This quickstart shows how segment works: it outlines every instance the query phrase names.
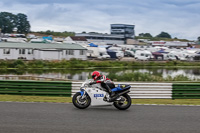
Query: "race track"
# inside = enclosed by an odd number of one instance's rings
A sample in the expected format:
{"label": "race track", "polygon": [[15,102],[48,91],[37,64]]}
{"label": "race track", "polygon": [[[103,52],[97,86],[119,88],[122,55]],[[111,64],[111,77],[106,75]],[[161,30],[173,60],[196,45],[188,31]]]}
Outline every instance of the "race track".
{"label": "race track", "polygon": [[6,102],[0,102],[0,133],[200,133],[200,106],[171,106],[143,105],[132,105],[130,109],[125,111],[117,110],[114,106],[102,107],[89,107],[88,109],[82,110],[75,108],[72,104],[56,103],[28,103]]}

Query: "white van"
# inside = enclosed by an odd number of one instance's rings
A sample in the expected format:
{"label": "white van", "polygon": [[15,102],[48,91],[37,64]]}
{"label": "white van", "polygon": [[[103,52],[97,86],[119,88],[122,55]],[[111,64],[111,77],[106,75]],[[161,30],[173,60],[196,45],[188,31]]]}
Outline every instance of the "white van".
{"label": "white van", "polygon": [[124,52],[123,52],[121,47],[110,47],[109,50],[111,50],[117,53],[116,54],[116,55],[118,59],[120,59],[124,57]]}
{"label": "white van", "polygon": [[138,60],[149,60],[153,57],[151,52],[146,50],[137,50],[135,53],[135,59]]}
{"label": "white van", "polygon": [[166,53],[168,54],[163,54],[164,58],[164,60],[177,60],[176,55],[172,53]]}
{"label": "white van", "polygon": [[87,56],[92,58],[105,59],[109,59],[110,57],[111,56],[107,54],[106,48],[96,47],[85,47],[88,49],[87,52]]}
{"label": "white van", "polygon": [[96,58],[100,56],[99,49],[98,47],[88,47],[90,46],[86,47],[87,49],[87,56],[92,58]]}
{"label": "white van", "polygon": [[99,51],[99,56],[96,58],[101,59],[109,59],[110,58],[110,54],[109,56],[105,47],[98,47]]}

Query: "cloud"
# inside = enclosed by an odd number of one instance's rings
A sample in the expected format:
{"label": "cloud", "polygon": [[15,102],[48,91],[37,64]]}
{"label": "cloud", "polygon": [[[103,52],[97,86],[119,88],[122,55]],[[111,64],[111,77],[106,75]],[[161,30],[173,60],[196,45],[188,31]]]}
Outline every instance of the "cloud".
{"label": "cloud", "polygon": [[27,15],[29,20],[31,24],[31,30],[36,31],[43,31],[47,30],[60,31],[69,31],[80,32],[84,31],[89,32],[93,31],[95,32],[110,33],[110,24],[116,23],[135,24],[135,30],[136,34],[143,33],[150,33],[155,36],[156,35],[163,31],[167,32],[174,37],[190,39],[195,40],[200,34],[200,25],[199,23],[200,19],[199,8],[200,4],[199,0],[167,0],[139,0],[141,1],[133,0],[125,0],[127,1],[119,0],[100,0],[73,0],[75,1],[67,0],[24,0],[12,0],[12,2],[5,0],[1,0],[0,5],[0,12],[5,11],[15,13],[23,13]]}

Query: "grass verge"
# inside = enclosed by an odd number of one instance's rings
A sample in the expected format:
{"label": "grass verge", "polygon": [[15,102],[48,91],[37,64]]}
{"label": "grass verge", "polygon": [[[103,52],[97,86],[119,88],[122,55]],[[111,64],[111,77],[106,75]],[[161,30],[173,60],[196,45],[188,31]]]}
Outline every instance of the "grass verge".
{"label": "grass verge", "polygon": [[[70,103],[72,102],[72,98],[70,97],[56,97],[38,96],[27,96],[9,95],[0,95],[0,101],[5,101],[22,102],[43,102],[60,103]],[[135,104],[157,104],[178,105],[200,105],[200,99],[177,99],[173,100],[169,99],[132,99],[132,103]]]}
{"label": "grass verge", "polygon": [[70,97],[56,97],[40,96],[29,96],[13,95],[0,95],[0,101],[6,101],[21,102],[46,102],[61,103],[70,103],[72,102],[72,98]]}
{"label": "grass verge", "polygon": [[133,104],[158,104],[173,105],[200,105],[200,99],[174,99],[176,100],[168,99],[132,99]]}

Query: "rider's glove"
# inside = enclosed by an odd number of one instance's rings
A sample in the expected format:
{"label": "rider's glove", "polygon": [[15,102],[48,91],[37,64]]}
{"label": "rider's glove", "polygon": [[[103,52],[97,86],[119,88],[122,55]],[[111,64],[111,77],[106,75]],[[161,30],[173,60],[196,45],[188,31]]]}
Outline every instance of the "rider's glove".
{"label": "rider's glove", "polygon": [[90,82],[89,85],[92,85],[96,83],[97,82]]}

